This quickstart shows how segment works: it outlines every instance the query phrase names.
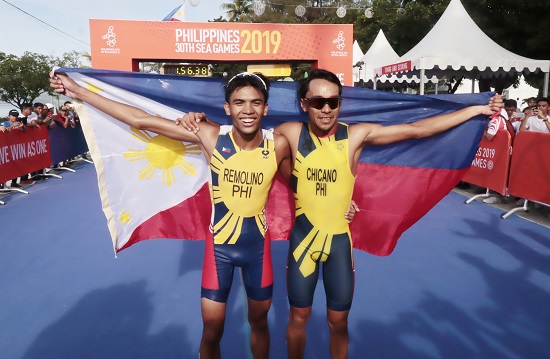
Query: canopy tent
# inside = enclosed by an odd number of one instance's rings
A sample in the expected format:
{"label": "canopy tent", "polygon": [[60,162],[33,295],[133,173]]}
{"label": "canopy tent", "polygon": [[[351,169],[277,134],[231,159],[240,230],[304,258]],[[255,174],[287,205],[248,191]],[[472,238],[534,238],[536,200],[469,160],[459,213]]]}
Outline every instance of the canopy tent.
{"label": "canopy tent", "polygon": [[353,44],[352,55],[353,66],[352,70],[353,74],[353,82],[355,82],[359,81],[360,75],[359,73],[360,69],[360,65],[358,65],[359,62],[363,56],[363,53],[356,39]]}
{"label": "canopy tent", "polygon": [[374,69],[379,66],[396,61],[399,57],[392,47],[389,43],[382,30],[380,29],[374,41],[366,53],[360,59],[356,64],[360,64],[361,71],[359,73],[360,80],[363,80],[365,83],[373,80]]}
{"label": "canopy tent", "polygon": [[424,83],[429,80],[433,81],[446,76],[461,76],[472,79],[500,76],[511,74],[536,72],[541,71],[545,73],[544,95],[547,96],[548,81],[550,69],[550,60],[537,60],[523,57],[505,49],[488,37],[473,21],[459,0],[452,0],[441,17],[428,34],[411,50],[389,65],[382,66],[377,68],[374,75],[377,79],[383,75],[405,73],[400,76],[391,76],[391,81],[406,82],[420,82],[420,94],[424,94]]}

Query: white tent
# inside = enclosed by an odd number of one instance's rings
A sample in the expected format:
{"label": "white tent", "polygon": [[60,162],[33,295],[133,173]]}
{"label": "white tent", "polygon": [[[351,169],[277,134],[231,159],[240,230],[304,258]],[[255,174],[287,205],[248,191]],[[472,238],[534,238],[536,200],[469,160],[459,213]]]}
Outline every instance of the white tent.
{"label": "white tent", "polygon": [[353,82],[355,82],[359,81],[359,75],[360,77],[359,71],[359,67],[355,65],[360,61],[360,60],[363,56],[363,53],[356,39],[353,44],[352,53],[353,69],[352,67],[353,75]]}
{"label": "white tent", "polygon": [[[431,30],[416,46],[393,63],[408,63],[410,67],[406,72],[406,76],[401,76],[401,80],[392,77],[394,81],[411,81],[412,75],[416,75],[420,83],[420,94],[424,94],[424,83],[428,80],[427,76],[441,78],[445,76],[462,76],[466,78],[477,79],[487,77],[501,76],[506,74],[527,73],[541,71],[545,73],[545,83],[544,87],[545,97],[548,86],[548,75],[550,71],[550,60],[535,60],[515,54],[503,48],[487,36],[473,21],[459,0],[452,0],[441,17]],[[379,77],[387,73],[388,67],[383,66],[375,69],[375,76]]]}
{"label": "white tent", "polygon": [[374,41],[366,53],[356,63],[354,60],[354,64],[360,64],[361,70],[359,74],[361,79],[365,82],[372,81],[373,79],[374,69],[382,65],[390,63],[398,59],[399,55],[394,50],[389,43],[382,30],[380,29]]}

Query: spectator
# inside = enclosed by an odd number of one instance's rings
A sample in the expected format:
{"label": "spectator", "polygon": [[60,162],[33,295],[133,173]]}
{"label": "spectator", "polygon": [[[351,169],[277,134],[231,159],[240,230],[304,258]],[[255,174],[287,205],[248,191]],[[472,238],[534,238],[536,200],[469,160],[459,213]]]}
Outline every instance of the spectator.
{"label": "spectator", "polygon": [[35,112],[34,111],[33,105],[29,103],[25,103],[21,105],[21,113],[19,116],[19,120],[26,126],[39,126],[37,113]]}
{"label": "spectator", "polygon": [[[19,128],[23,126],[23,124],[22,123],[18,121],[19,116],[19,112],[16,110],[10,110],[8,116],[8,121],[4,122],[4,126],[9,127],[11,129],[15,128]],[[6,122],[8,122],[10,123],[6,126]]]}
{"label": "spectator", "polygon": [[533,107],[526,106],[522,111],[522,117],[517,121],[515,121],[512,123],[516,132],[516,135],[519,131],[520,133],[520,128],[522,123],[527,120],[527,118],[531,117],[533,113]]}
{"label": "spectator", "polygon": [[70,122],[68,115],[68,111],[64,106],[60,106],[56,115],[53,116],[53,120],[59,125],[65,128],[69,127],[70,126],[74,128],[74,122]]}
{"label": "spectator", "polygon": [[548,115],[550,102],[549,98],[541,98],[537,101],[537,105],[533,108],[532,112],[532,116],[523,121],[520,127],[520,131],[527,130],[537,132],[550,133],[550,116]]}
{"label": "spectator", "polygon": [[529,98],[525,100],[524,99],[524,103],[526,103],[528,107],[529,107],[533,108],[536,104],[537,103],[537,99],[535,97],[531,97]]}
{"label": "spectator", "polygon": [[[8,114],[8,120],[3,122],[2,125],[9,130],[22,127],[22,123],[18,121],[19,113],[17,110],[10,110]],[[10,184],[7,184],[7,188],[19,188],[23,187],[21,185],[17,183],[18,178],[15,178],[10,181]]]}
{"label": "spectator", "polygon": [[18,122],[20,122],[25,126],[29,125],[28,124],[28,117],[32,114],[33,110],[32,104],[28,103],[24,103],[20,106],[21,112],[18,116]]}
{"label": "spectator", "polygon": [[67,112],[69,120],[72,124],[71,123],[71,127],[75,127],[74,125],[79,122],[79,118],[78,115],[74,109],[74,106],[71,101],[65,101],[64,103],[64,107],[66,108],[68,112]]}
{"label": "spectator", "polygon": [[[489,141],[493,141],[492,140],[499,130],[507,130],[513,138],[515,134],[515,130],[511,121],[517,117],[516,110],[517,112],[517,100],[509,99],[504,101],[504,109],[499,116],[496,116],[490,120],[484,133],[484,138]],[[483,200],[484,203],[491,204],[500,203],[505,201],[504,197],[501,196],[497,193],[495,193]]]}
{"label": "spectator", "polygon": [[509,99],[504,102],[504,107],[505,111],[498,116],[496,116],[490,120],[484,133],[485,139],[491,141],[496,134],[497,134],[498,130],[505,129],[509,132],[511,136],[515,136],[515,131],[510,121],[517,115],[515,115],[517,108],[517,103],[514,99]]}
{"label": "spectator", "polygon": [[[17,120],[23,124],[23,126],[39,126],[36,120],[29,120],[30,114],[34,114],[33,109],[33,105],[29,103],[24,103],[20,106],[21,112],[19,115]],[[26,174],[20,178],[20,184],[33,184],[36,182],[29,179],[29,174]]]}
{"label": "spectator", "polygon": [[33,111],[28,117],[28,121],[34,121],[32,120],[38,121],[38,119],[40,115],[43,108],[43,104],[38,102],[35,102],[33,106]]}
{"label": "spectator", "polygon": [[[508,118],[512,126],[513,132],[513,134],[517,134],[518,131],[519,133],[519,128],[521,124],[521,121],[525,118],[525,114],[523,111],[519,111],[517,103],[517,101],[513,100],[506,100],[505,102],[505,110],[508,116]],[[507,102],[508,104],[507,106],[506,104]]]}
{"label": "spectator", "polygon": [[[547,98],[541,98],[537,100],[536,105],[532,107],[531,113],[532,115],[523,120],[520,127],[520,131],[526,130],[535,132],[550,133],[550,126],[549,119],[550,121],[549,110],[550,100]],[[519,199],[517,202],[518,205],[524,205],[524,199]],[[539,208],[541,206],[539,204],[535,204],[535,208]]]}
{"label": "spectator", "polygon": [[[42,107],[40,115],[38,117],[38,123],[41,124],[45,124],[49,128],[53,128],[55,127],[55,123],[53,120],[53,105],[48,103]],[[49,106],[51,106],[51,110],[50,108]]]}
{"label": "spectator", "polygon": [[[56,125],[53,119],[53,110],[54,106],[50,103],[43,104],[38,102],[34,104],[34,111],[37,115],[37,124],[40,125],[44,124],[49,128],[55,128]],[[44,175],[44,169],[31,173],[31,178],[37,180],[47,179]]]}

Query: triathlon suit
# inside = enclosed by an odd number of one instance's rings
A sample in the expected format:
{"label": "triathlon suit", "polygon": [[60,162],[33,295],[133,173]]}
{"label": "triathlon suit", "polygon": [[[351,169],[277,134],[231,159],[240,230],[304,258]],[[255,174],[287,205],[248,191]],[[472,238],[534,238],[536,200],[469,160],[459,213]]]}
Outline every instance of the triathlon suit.
{"label": "triathlon suit", "polygon": [[311,307],[318,278],[319,262],[323,262],[323,276],[328,308],[337,311],[345,311],[350,309],[354,290],[354,274],[351,237],[348,224],[344,216],[350,204],[355,179],[350,168],[348,152],[348,126],[340,123],[335,134],[320,138],[310,132],[308,124],[304,123],[300,135],[292,177],[292,184],[296,202],[296,220],[291,234],[288,261],[288,293],[290,305],[302,308]]}
{"label": "triathlon suit", "polygon": [[201,296],[218,302],[226,303],[232,283],[234,268],[241,267],[244,284],[248,297],[257,301],[265,301],[272,297],[273,274],[269,235],[265,236],[267,228],[264,208],[273,178],[277,170],[277,163],[272,132],[263,131],[264,139],[257,149],[248,151],[240,149],[235,143],[231,131],[233,126],[222,126],[210,164],[212,179],[211,193],[213,206],[211,229],[213,236],[206,241],[201,292]]}

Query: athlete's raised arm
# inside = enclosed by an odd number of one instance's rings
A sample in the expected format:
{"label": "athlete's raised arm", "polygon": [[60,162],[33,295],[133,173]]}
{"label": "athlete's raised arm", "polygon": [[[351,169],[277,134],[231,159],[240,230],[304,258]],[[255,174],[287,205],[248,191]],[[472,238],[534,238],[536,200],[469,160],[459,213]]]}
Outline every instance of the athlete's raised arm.
{"label": "athlete's raised arm", "polygon": [[164,136],[177,140],[206,145],[206,147],[211,147],[205,141],[210,142],[209,138],[217,134],[218,129],[208,129],[209,125],[205,123],[200,124],[201,127],[205,127],[201,135],[186,130],[182,127],[177,125],[174,121],[150,114],[140,109],[106,98],[87,89],[79,85],[64,73],[52,73],[50,76],[50,86],[54,89],[56,93],[60,93],[77,100],[85,102],[116,119],[137,129],[151,131]]}
{"label": "athlete's raised arm", "polygon": [[413,123],[385,126],[365,123],[352,125],[350,127],[350,138],[353,148],[361,147],[365,145],[383,145],[396,142],[407,139],[428,137],[449,129],[469,120],[478,115],[485,115],[489,116],[499,111],[503,106],[502,98],[499,94],[492,97],[487,105],[472,106],[447,114],[427,118]]}

